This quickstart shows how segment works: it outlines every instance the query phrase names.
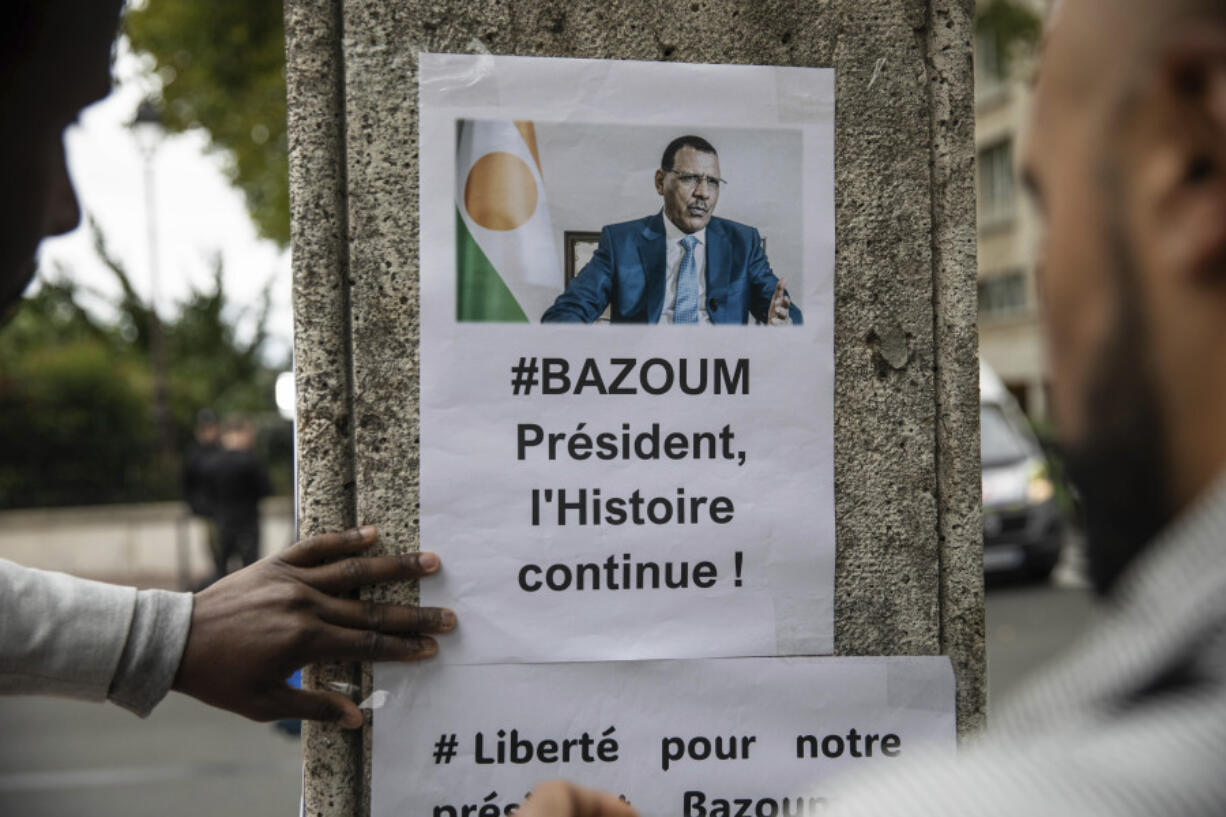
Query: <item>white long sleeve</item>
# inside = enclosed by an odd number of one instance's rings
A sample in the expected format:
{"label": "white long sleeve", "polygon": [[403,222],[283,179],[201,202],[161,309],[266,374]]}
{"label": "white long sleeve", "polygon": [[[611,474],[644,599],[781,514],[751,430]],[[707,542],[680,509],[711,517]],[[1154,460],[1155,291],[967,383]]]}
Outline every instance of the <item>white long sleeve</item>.
{"label": "white long sleeve", "polygon": [[0,559],[0,694],[46,694],[93,700],[108,699],[143,717],[168,693],[186,645],[192,610],[192,594],[118,586],[25,567]]}

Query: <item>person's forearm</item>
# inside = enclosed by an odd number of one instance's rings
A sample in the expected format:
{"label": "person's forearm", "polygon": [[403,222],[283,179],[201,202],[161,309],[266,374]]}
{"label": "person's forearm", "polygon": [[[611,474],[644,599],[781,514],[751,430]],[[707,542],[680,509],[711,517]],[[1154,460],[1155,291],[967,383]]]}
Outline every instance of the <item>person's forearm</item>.
{"label": "person's forearm", "polygon": [[111,699],[143,717],[166,694],[181,656],[191,612],[191,596],[160,591],[144,591],[82,579],[67,574],[31,569],[0,559],[0,694],[51,694],[91,700]]}

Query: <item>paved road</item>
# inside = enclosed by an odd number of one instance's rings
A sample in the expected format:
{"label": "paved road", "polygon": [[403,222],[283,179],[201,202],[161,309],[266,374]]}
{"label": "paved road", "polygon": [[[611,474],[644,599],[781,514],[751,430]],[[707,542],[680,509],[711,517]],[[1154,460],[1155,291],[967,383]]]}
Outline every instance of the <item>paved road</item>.
{"label": "paved road", "polygon": [[106,817],[173,814],[177,817],[248,815],[297,815],[301,762],[298,741],[274,732],[271,726],[251,722],[213,710],[185,696],[173,694],[144,722],[115,706],[39,698],[0,698],[0,815],[15,817],[68,817],[73,814]]}
{"label": "paved road", "polygon": [[1050,581],[1042,584],[1010,582],[989,577],[986,595],[986,631],[989,703],[989,725],[992,712],[1008,699],[1010,690],[1045,663],[1070,647],[1091,621],[1094,603],[1086,573],[1084,550],[1079,539],[1071,534]]}
{"label": "paved road", "polygon": [[[174,693],[144,723],[116,707],[46,699],[0,698],[0,815],[32,817],[175,815],[179,817],[213,817],[221,815],[296,815],[300,776],[298,743],[264,726],[221,713]],[[1051,584],[991,586],[986,597],[990,707],[994,707],[1018,680],[1068,643],[1082,630],[1091,605],[1089,594],[1073,571],[1061,570]]]}
{"label": "paved road", "polygon": [[1091,615],[1092,595],[1088,589],[1081,587],[1064,587],[1048,584],[1039,586],[994,586],[988,588],[986,600],[986,619],[989,699],[989,717],[1008,697],[1008,692],[1045,662],[1065,649],[1083,632]]}

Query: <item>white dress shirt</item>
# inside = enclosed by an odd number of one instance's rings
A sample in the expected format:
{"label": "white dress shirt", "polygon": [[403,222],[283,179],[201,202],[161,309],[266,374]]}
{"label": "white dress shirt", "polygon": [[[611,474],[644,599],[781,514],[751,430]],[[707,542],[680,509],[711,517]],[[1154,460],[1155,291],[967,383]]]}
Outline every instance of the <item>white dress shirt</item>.
{"label": "white dress shirt", "polygon": [[[680,243],[686,235],[666,215],[662,213],[666,236],[666,279],[663,305],[659,323],[673,323],[680,265],[684,250]],[[695,267],[698,281],[698,311],[700,323],[709,324],[710,320],[707,311],[706,283],[705,279],[706,259],[705,228],[693,234],[698,241],[693,250]]]}

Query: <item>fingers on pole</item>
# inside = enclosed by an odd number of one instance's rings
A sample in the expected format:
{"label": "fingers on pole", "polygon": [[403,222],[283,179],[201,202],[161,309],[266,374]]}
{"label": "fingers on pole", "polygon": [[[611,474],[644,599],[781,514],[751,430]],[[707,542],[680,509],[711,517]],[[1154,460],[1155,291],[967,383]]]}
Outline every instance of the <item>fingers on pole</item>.
{"label": "fingers on pole", "polygon": [[363,716],[357,705],[350,699],[341,693],[321,690],[303,690],[293,689],[287,686],[275,696],[269,719],[297,719],[336,723],[345,729],[352,729],[362,726]]}
{"label": "fingers on pole", "polygon": [[299,567],[305,567],[322,564],[344,556],[352,555],[366,550],[376,539],[378,530],[373,526],[364,526],[346,531],[320,534],[300,541],[285,550],[281,555],[282,560]]}
{"label": "fingers on pole", "polygon": [[371,557],[352,557],[333,563],[312,568],[302,576],[308,584],[326,593],[333,594],[349,591],[367,585],[418,578],[434,573],[439,569],[441,562],[436,554],[415,552],[403,554]]}
{"label": "fingers on pole", "polygon": [[456,627],[456,615],[450,610],[445,608],[387,604],[378,604],[374,602],[325,597],[318,601],[319,616],[325,622],[344,628],[375,631],[394,634],[423,633],[448,633]]}

